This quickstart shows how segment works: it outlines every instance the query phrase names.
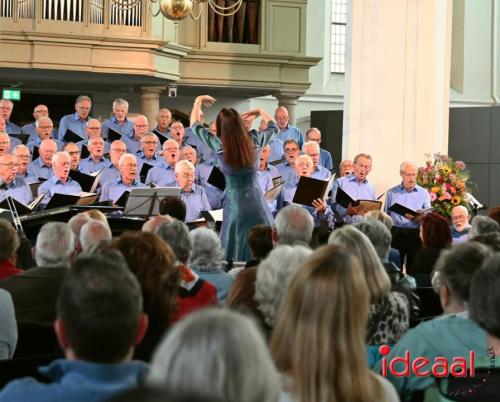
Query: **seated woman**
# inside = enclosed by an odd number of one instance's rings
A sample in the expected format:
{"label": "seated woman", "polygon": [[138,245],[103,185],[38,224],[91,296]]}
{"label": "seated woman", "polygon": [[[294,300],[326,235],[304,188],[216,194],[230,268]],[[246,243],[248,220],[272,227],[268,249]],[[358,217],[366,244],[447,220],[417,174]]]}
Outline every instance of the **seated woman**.
{"label": "seated woman", "polygon": [[442,216],[436,213],[430,213],[425,215],[421,218],[420,233],[420,237],[422,241],[422,247],[416,254],[412,265],[406,272],[416,278],[418,287],[426,287],[431,286],[431,279],[430,275],[442,250],[450,246],[452,242],[448,221]]}
{"label": "seated woman", "polygon": [[390,402],[399,400],[394,389],[388,381],[370,371],[366,363],[365,346],[365,338],[370,298],[364,271],[358,259],[341,246],[327,245],[316,250],[296,273],[291,282],[280,309],[280,313],[271,340],[271,350],[278,368],[284,376],[283,386],[284,392],[279,402],[381,401]]}
{"label": "seated woman", "polygon": [[163,341],[155,353],[147,380],[150,385],[163,387],[170,390],[178,397],[200,393],[206,398],[211,398],[222,401],[255,402],[276,402],[280,393],[279,377],[262,337],[252,320],[238,313],[222,309],[207,309],[195,313],[178,323]]}
{"label": "seated woman", "polygon": [[405,333],[409,326],[409,301],[406,295],[397,291],[391,291],[391,284],[390,279],[378,257],[374,248],[367,237],[363,233],[351,226],[345,226],[340,229],[336,230],[330,235],[329,244],[343,245],[360,260],[368,286],[370,301],[369,315],[366,340],[368,345],[375,346],[382,344],[393,344]]}

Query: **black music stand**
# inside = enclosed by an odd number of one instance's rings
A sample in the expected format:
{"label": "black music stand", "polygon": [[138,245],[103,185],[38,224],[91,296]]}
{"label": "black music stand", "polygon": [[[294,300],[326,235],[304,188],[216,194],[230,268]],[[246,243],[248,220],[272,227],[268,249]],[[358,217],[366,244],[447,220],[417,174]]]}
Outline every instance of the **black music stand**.
{"label": "black music stand", "polygon": [[124,213],[125,216],[145,216],[147,217],[155,215],[159,215],[159,206],[160,202],[164,197],[171,196],[179,197],[181,189],[178,187],[157,187],[153,188],[132,188],[125,206]]}

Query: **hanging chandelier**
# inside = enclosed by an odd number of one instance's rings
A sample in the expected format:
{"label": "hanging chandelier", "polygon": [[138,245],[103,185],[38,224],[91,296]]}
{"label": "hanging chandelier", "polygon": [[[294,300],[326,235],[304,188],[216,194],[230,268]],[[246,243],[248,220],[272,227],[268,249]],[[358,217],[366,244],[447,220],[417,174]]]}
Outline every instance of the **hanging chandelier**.
{"label": "hanging chandelier", "polygon": [[[161,12],[164,17],[174,21],[178,21],[190,16],[195,20],[199,19],[202,13],[203,7],[205,3],[217,14],[223,16],[230,16],[235,14],[241,7],[243,0],[237,0],[232,4],[225,6],[223,0],[221,4],[217,4],[217,0],[143,0],[148,2],[148,8],[151,14],[155,17]],[[127,11],[136,7],[142,0],[111,0],[111,2],[116,9],[123,11]],[[198,4],[198,13],[195,17],[193,13],[195,4]],[[158,10],[154,12],[153,8],[158,4]]]}

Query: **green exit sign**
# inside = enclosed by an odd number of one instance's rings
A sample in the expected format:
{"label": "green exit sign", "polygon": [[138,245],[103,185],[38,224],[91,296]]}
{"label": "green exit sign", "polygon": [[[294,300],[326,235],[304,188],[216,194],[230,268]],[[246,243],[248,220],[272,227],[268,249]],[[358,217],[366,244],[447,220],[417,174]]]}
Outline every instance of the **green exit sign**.
{"label": "green exit sign", "polygon": [[4,89],[3,92],[2,98],[4,99],[8,99],[14,101],[19,101],[21,98],[21,92],[20,90],[12,89]]}

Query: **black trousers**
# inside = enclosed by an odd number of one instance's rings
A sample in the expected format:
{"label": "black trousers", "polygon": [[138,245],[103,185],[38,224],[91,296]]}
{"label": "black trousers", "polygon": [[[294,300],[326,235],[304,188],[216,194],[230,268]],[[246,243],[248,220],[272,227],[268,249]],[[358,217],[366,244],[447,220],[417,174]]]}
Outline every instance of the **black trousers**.
{"label": "black trousers", "polygon": [[401,261],[404,265],[406,257],[406,264],[407,272],[411,268],[414,259],[417,252],[421,247],[421,242],[419,234],[419,229],[414,229],[400,228],[394,226],[391,231],[393,237],[391,246],[396,249],[398,249],[401,257]]}

